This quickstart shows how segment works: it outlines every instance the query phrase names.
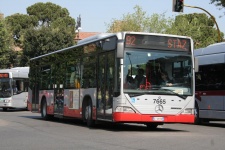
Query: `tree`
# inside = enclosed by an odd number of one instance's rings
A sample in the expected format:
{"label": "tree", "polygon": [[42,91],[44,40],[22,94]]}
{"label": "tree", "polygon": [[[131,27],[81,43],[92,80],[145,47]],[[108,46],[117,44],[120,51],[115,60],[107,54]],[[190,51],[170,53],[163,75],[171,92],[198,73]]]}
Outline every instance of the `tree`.
{"label": "tree", "polygon": [[15,53],[12,51],[11,46],[11,42],[9,34],[6,27],[4,19],[1,19],[0,17],[0,68],[3,69],[1,68],[6,68],[10,65],[10,61],[13,61],[12,57],[13,57]]}
{"label": "tree", "polygon": [[167,33],[167,30],[171,28],[172,24],[174,23],[174,19],[169,17],[166,17],[165,14],[166,13],[160,14],[153,13],[151,17],[149,17],[147,25],[148,29],[147,32],[160,33]]}
{"label": "tree", "polygon": [[[208,18],[206,14],[202,13],[201,14],[193,13],[195,14],[178,15],[175,20],[174,24],[172,26],[167,32],[171,34],[181,35],[186,36],[190,36],[194,41],[195,48],[205,47],[211,44],[218,42],[218,33],[216,29],[212,27],[214,27],[214,21],[210,18]],[[221,35],[222,38],[224,36],[222,32]]]}
{"label": "tree", "polygon": [[74,43],[75,24],[75,20],[69,16],[68,10],[57,5],[49,2],[45,3],[37,3],[27,8],[27,15],[17,14],[7,17],[7,23],[12,32],[15,41],[15,45],[21,47],[23,51],[21,58],[22,60],[19,66],[25,66],[29,65],[29,60],[30,58],[44,54],[73,45]]}
{"label": "tree", "polygon": [[215,3],[217,7],[218,6],[225,7],[225,0],[211,0],[211,3]]}
{"label": "tree", "polygon": [[14,14],[5,18],[6,20],[8,31],[11,31],[12,38],[14,39],[14,45],[22,49],[23,47],[24,38],[23,36],[26,29],[32,28],[36,26],[38,21],[36,17],[35,16],[31,16],[17,13],[15,14]]}
{"label": "tree", "polygon": [[171,18],[166,18],[164,13],[160,15],[161,14],[154,14],[150,17],[147,15],[145,11],[143,11],[141,7],[137,5],[134,8],[135,12],[132,14],[128,13],[123,15],[122,19],[113,19],[111,23],[109,23],[107,28],[107,32],[112,32],[129,31],[146,32],[150,32],[165,33],[166,29],[170,27],[173,21],[173,19]]}

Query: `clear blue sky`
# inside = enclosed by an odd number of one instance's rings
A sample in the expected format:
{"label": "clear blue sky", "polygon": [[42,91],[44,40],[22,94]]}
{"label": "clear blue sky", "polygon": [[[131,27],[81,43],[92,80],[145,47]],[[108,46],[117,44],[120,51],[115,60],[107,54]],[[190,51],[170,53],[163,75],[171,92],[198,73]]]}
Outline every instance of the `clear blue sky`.
{"label": "clear blue sky", "polygon": [[[26,14],[26,8],[38,2],[51,2],[69,10],[70,16],[76,19],[81,14],[81,22],[82,30],[80,31],[87,32],[106,32],[106,24],[109,24],[113,18],[117,19],[121,19],[124,14],[130,13],[134,13],[134,9],[133,9],[135,5],[139,5],[144,11],[146,11],[149,16],[154,13],[163,14],[161,13],[166,12],[166,16],[170,17],[174,17],[179,14],[172,11],[172,0],[0,0],[0,12],[7,16],[17,13]],[[218,24],[220,30],[225,33],[225,16],[219,18],[225,11],[225,9],[220,10],[213,4],[209,4],[211,0],[184,0],[186,5],[196,6],[204,8],[208,11],[215,17]],[[185,7],[184,9],[184,13],[204,13],[203,11],[198,9]]]}

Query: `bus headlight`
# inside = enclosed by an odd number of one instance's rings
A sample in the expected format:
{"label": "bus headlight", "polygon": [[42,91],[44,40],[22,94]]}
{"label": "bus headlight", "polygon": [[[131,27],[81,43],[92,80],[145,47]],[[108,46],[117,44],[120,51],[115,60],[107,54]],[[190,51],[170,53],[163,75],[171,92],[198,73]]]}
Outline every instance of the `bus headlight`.
{"label": "bus headlight", "polygon": [[186,108],[183,112],[183,114],[193,114],[193,109],[191,108]]}
{"label": "bus headlight", "polygon": [[3,102],[6,103],[10,103],[12,101],[10,100],[5,99]]}
{"label": "bus headlight", "polygon": [[118,112],[131,113],[135,113],[135,112],[131,107],[123,106],[118,106],[115,111]]}

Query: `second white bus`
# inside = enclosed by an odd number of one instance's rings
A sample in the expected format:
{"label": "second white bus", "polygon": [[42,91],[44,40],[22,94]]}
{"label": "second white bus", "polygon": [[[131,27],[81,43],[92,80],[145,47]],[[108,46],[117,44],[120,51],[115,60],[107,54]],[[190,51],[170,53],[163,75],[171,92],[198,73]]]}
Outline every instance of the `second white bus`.
{"label": "second white bus", "polygon": [[3,111],[7,111],[8,109],[21,108],[25,109],[27,108],[28,90],[28,85],[29,81],[28,79],[29,67],[17,67],[9,69],[4,69],[0,70],[0,108],[4,109],[3,110]]}
{"label": "second white bus", "polygon": [[198,60],[199,70],[196,74],[196,105],[195,103],[196,109],[196,119],[195,123],[198,124],[202,124],[200,123],[218,120],[225,120],[225,42],[221,42],[223,43],[216,43],[200,49],[194,50],[194,53],[197,60]]}

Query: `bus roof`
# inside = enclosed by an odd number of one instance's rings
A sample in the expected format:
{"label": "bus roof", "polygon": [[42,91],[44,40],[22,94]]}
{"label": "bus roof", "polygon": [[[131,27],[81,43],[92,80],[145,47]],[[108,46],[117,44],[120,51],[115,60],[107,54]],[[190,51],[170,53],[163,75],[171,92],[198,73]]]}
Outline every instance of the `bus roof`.
{"label": "bus roof", "polygon": [[218,43],[207,46],[207,47],[194,50],[194,52],[195,56],[199,56],[212,54],[219,53],[225,53],[225,42],[220,42],[222,43]]}
{"label": "bus roof", "polygon": [[14,67],[16,68],[4,69],[0,69],[0,73],[10,73],[11,72],[14,78],[15,77],[24,78],[28,78],[29,68],[30,67]]}
{"label": "bus roof", "polygon": [[207,47],[194,50],[194,54],[198,59],[199,66],[200,65],[215,64],[220,63],[224,63],[225,61],[225,42],[220,42],[222,43],[218,43],[207,46]]}
{"label": "bus roof", "polygon": [[93,36],[91,36],[86,38],[79,41],[78,42],[77,44],[80,45],[88,42],[97,40],[108,37],[109,36],[116,35],[112,33],[101,33]]}
{"label": "bus roof", "polygon": [[34,60],[42,57],[47,56],[52,54],[61,52],[67,50],[90,43],[94,42],[99,40],[109,38],[107,37],[117,36],[118,39],[123,39],[125,34],[136,34],[149,35],[162,36],[177,37],[182,38],[186,38],[191,39],[190,37],[177,35],[167,34],[154,33],[144,32],[139,32],[128,31],[124,32],[110,33],[102,33],[89,37],[86,38],[82,40],[78,41],[77,45],[73,45],[73,46],[58,50],[42,55],[32,58],[29,60]]}

